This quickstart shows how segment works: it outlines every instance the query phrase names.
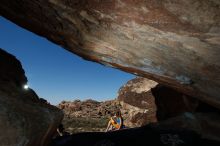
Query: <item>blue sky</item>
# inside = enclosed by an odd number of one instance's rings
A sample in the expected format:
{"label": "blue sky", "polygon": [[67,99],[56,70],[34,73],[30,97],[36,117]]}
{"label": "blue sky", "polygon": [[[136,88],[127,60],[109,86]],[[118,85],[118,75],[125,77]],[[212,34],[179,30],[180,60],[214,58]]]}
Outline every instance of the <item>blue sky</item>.
{"label": "blue sky", "polygon": [[118,89],[129,80],[135,77],[134,75],[130,74],[111,68],[103,66],[102,65],[84,60],[77,56],[67,51],[59,46],[52,43],[46,39],[24,29],[14,24],[0,16],[0,47],[15,56],[20,60],[28,78],[28,83],[31,88],[35,90],[38,95],[48,100],[52,104],[57,104],[63,100],[67,100],[69,101],[73,100],[78,99],[84,100],[90,98],[101,101],[116,98]]}

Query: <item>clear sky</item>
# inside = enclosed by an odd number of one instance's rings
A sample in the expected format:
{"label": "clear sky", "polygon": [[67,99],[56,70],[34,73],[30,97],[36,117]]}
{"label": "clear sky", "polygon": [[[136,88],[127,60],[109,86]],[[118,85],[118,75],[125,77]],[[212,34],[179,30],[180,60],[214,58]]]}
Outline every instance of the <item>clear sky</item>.
{"label": "clear sky", "polygon": [[52,104],[57,104],[63,100],[67,100],[69,101],[73,100],[78,99],[84,100],[90,98],[100,101],[116,98],[118,89],[129,80],[135,77],[134,75],[123,72],[112,68],[106,67],[97,63],[91,62],[84,60],[77,56],[67,51],[59,46],[52,43],[46,39],[24,29],[14,24],[0,16],[0,47],[15,56],[20,60],[25,71],[28,79],[28,83],[31,88],[35,90],[38,95],[48,100]]}

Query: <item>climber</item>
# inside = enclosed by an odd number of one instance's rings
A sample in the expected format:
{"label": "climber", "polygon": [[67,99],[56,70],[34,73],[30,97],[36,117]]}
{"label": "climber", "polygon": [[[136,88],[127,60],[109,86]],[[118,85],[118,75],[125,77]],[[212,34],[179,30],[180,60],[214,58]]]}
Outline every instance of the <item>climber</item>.
{"label": "climber", "polygon": [[106,129],[106,132],[109,131],[119,130],[123,128],[124,127],[123,123],[123,119],[121,115],[121,112],[119,111],[117,111],[115,115],[116,116],[111,116],[110,121],[109,119],[108,125]]}

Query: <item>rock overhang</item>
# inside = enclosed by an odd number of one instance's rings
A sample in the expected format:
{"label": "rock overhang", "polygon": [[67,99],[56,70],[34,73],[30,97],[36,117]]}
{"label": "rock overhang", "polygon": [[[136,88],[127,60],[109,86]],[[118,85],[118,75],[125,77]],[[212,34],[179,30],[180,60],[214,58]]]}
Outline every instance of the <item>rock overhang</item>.
{"label": "rock overhang", "polygon": [[13,0],[15,1],[2,0],[0,7],[0,14],[15,23],[62,46],[69,51],[74,53],[88,60],[93,61],[128,72],[156,80],[161,83],[198,98],[211,104],[217,107],[220,105],[219,91],[220,87],[220,80],[219,76],[220,70],[220,12],[218,0],[190,0],[186,1],[182,0],[167,0],[163,1],[157,0],[141,0],[137,1],[129,0],[111,0],[107,1],[93,0],[76,0],[72,1],[64,0],[32,1],[23,0],[23,1]]}

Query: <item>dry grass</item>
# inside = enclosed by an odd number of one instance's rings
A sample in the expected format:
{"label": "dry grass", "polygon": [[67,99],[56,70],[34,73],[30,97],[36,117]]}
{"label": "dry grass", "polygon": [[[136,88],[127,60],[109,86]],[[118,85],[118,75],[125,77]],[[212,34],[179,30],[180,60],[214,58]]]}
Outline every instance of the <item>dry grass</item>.
{"label": "dry grass", "polygon": [[99,119],[87,118],[74,118],[68,119],[70,118],[64,118],[63,123],[64,126],[67,132],[72,133],[89,132],[93,132],[104,131],[106,129],[108,121],[108,118],[104,117]]}

